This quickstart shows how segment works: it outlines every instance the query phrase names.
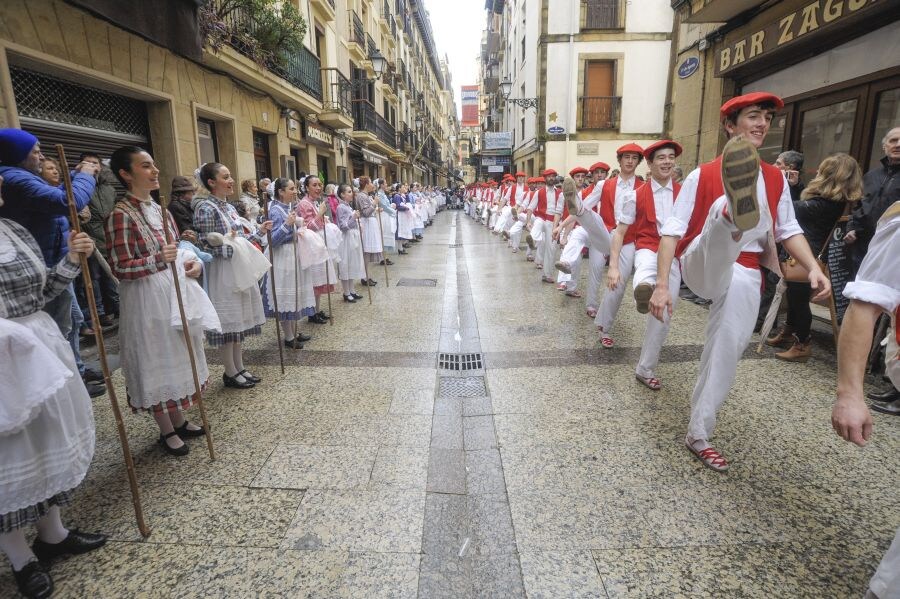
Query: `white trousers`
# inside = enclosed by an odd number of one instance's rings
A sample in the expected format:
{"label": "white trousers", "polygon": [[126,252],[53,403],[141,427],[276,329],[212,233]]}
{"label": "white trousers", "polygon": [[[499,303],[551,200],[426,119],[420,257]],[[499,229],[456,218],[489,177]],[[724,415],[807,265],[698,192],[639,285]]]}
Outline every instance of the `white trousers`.
{"label": "white trousers", "polygon": [[552,239],[553,225],[552,219],[548,219],[543,221],[541,225],[543,230],[543,239],[538,245],[538,254],[536,260],[543,265],[543,277],[552,278],[555,267],[557,242]]}
{"label": "white trousers", "polygon": [[[645,378],[654,377],[662,346],[665,342],[670,326],[670,318],[667,314],[663,323],[648,313],[641,353],[635,374]],[[655,287],[657,279],[657,253],[649,249],[640,249],[635,252],[634,267],[633,288],[642,283],[647,283]],[[679,292],[681,277],[679,265],[677,261],[672,264],[669,279],[669,290],[674,309],[679,299]]]}
{"label": "white trousers", "polygon": [[493,228],[495,232],[499,233],[510,228],[513,222],[512,215],[512,209],[508,204],[502,208]]}
{"label": "white trousers", "polygon": [[557,278],[557,282],[567,282],[567,291],[573,291],[577,289],[582,259],[581,254],[588,241],[588,236],[583,227],[576,227],[570,232],[567,242],[561,251],[560,261],[568,263],[571,268],[571,275],[567,275],[560,271]]}
{"label": "white trousers", "polygon": [[761,294],[761,274],[759,270],[747,268],[736,263],[742,244],[732,238],[733,226],[721,215],[725,200],[724,196],[714,203],[701,233],[691,243],[681,258],[681,274],[689,288],[698,295],[712,300],[705,336],[706,336],[698,377],[691,399],[691,414],[688,430],[689,440],[707,440],[713,435],[718,410],[724,402],[734,382],[737,365],[751,337],[758,313]]}
{"label": "white trousers", "polygon": [[588,239],[586,244],[589,249],[589,260],[590,268],[586,298],[586,304],[588,308],[598,309],[598,293],[603,277],[603,270],[610,251],[612,237],[598,213],[591,210],[585,209],[581,216],[576,217]]}
{"label": "white trousers", "polygon": [[626,283],[632,273],[635,256],[635,248],[634,243],[628,243],[621,248],[618,266],[621,280],[614,290],[606,289],[595,320],[595,325],[607,334],[612,328],[615,317],[620,307],[626,288]]}
{"label": "white trousers", "polygon": [[900,529],[898,529],[892,543],[880,563],[875,573],[870,581],[870,590],[880,599],[884,599],[900,597]]}

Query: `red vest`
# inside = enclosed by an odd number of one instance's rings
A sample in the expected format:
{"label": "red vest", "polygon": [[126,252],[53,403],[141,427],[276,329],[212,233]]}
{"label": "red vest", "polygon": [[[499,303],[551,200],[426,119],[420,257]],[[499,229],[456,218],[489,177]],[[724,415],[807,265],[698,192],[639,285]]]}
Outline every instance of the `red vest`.
{"label": "red vest", "polygon": [[[615,199],[618,177],[614,177],[604,181],[600,201],[596,209],[610,232],[616,228],[615,214],[614,209]],[[622,244],[626,245],[635,241],[635,236],[633,228],[629,227]],[[637,179],[635,178],[633,183],[637,184]],[[632,188],[637,190],[637,186]]]}
{"label": "red vest", "polygon": [[[649,249],[657,253],[659,247],[660,237],[657,224],[654,196],[652,185],[649,181],[636,191],[636,213],[634,223],[629,227],[629,231],[634,233],[635,249]],[[673,199],[679,194],[681,184],[673,183]]]}
{"label": "red vest", "polygon": [[546,187],[544,187],[537,190],[538,199],[536,207],[533,211],[533,215],[544,220],[549,220],[546,210],[547,206],[547,200]]}
{"label": "red vest", "polygon": [[[724,194],[724,187],[721,175],[721,155],[712,161],[701,165],[694,207],[688,225],[686,232],[679,242],[676,248],[676,256],[680,256],[696,236],[700,234],[705,223],[711,207],[715,200]],[[762,162],[760,164],[763,177],[773,228],[777,217],[777,206],[782,193],[785,181],[782,171],[773,165]],[[742,252],[739,256],[737,263],[749,268],[759,269],[760,254],[756,252]]]}

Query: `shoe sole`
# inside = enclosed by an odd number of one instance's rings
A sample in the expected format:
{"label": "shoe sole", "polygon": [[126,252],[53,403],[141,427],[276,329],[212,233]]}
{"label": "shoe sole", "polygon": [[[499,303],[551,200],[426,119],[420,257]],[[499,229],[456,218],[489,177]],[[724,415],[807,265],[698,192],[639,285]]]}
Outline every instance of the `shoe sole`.
{"label": "shoe sole", "polygon": [[571,274],[571,268],[569,264],[563,261],[557,261],[554,266],[558,270],[566,274]]}
{"label": "shoe sole", "polygon": [[637,311],[642,314],[646,314],[649,313],[649,308],[650,300],[654,291],[653,286],[647,283],[640,283],[634,290],[634,298],[636,303]]}
{"label": "shoe sole", "polygon": [[566,205],[570,214],[574,216],[580,212],[581,207],[577,195],[577,189],[576,184],[571,177],[567,176],[563,182],[562,189]]}
{"label": "shoe sole", "polygon": [[759,156],[755,147],[743,137],[737,136],[728,141],[723,150],[722,157],[721,174],[726,197],[729,205],[729,214],[734,225],[741,231],[747,231],[753,229],[758,223],[760,219],[760,214],[756,187],[759,174]]}
{"label": "shoe sole", "polygon": [[531,250],[535,250],[536,249],[536,245],[530,233],[528,233],[525,240],[528,246]]}

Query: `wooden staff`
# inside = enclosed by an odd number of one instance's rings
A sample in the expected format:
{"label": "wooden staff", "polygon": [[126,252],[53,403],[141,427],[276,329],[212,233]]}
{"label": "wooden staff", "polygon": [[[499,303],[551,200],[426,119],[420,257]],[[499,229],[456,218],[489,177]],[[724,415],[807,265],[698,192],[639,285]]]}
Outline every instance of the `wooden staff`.
{"label": "wooden staff", "polygon": [[[297,237],[296,214],[295,219],[292,229],[292,245],[294,254],[295,288],[295,313],[299,312],[299,267],[299,255],[297,249]],[[299,334],[299,319],[294,324],[295,342]],[[296,209],[291,203],[288,208],[292,212]]]}
{"label": "wooden staff", "polygon": [[[324,224],[327,224],[325,216],[323,214],[323,234],[326,247],[326,260],[325,264],[327,297],[329,312],[329,324],[333,327],[334,321],[332,306],[330,276],[329,272],[330,252],[327,245],[327,230]],[[322,201],[327,202],[327,198]]]}
{"label": "wooden staff", "polygon": [[377,220],[382,243],[382,254],[383,258],[382,263],[384,267],[385,277],[385,285],[389,287],[389,277],[388,272],[387,255],[383,241],[384,237],[383,232],[383,226],[382,222],[381,217],[383,210],[379,205],[376,210]]}
{"label": "wooden staff", "polygon": [[370,280],[365,254],[362,241],[362,230],[360,220],[357,215],[356,219],[358,227],[358,231],[360,236],[360,249],[363,261],[365,276],[366,274],[368,300],[370,307],[372,304],[372,298],[371,285],[368,284]]}
{"label": "wooden staff", "polygon": [[[283,340],[280,317],[275,286],[275,276],[274,251],[271,230],[266,231],[268,249],[270,258],[270,275],[269,286],[273,301],[276,327],[276,335],[281,371],[285,375]],[[262,207],[265,221],[269,220],[268,202],[266,200],[266,192],[263,193],[263,205]]]}
{"label": "wooden staff", "polygon": [[[193,399],[197,406],[200,413],[203,426],[206,432],[205,436],[210,459],[216,460],[211,430],[202,397],[202,393],[188,321],[185,313],[182,294],[177,269],[177,262],[172,262],[169,266],[173,276],[174,286],[182,327],[183,336],[189,357],[195,389]],[[166,244],[172,244],[171,232],[169,227],[168,206],[168,201],[164,196],[160,196],[160,201],[164,233]]]}
{"label": "wooden staff", "polygon": [[[108,363],[102,327],[94,327],[100,363],[116,423],[117,431],[124,457],[137,525],[142,536],[146,538],[150,535],[150,531],[144,519],[139,490],[134,464],[115,390],[111,380],[111,374]],[[56,148],[66,193],[72,227],[77,233],[81,233],[81,228],[69,170],[65,156],[63,145],[57,143]],[[93,291],[93,287],[86,256],[82,253],[80,257],[82,277],[92,323],[99,323],[99,317]]]}

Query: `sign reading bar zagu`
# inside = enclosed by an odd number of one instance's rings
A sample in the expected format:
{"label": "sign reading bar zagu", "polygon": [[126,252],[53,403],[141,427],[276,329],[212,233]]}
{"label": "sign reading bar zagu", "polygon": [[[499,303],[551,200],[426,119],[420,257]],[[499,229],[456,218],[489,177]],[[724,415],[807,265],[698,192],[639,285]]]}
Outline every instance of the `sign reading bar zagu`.
{"label": "sign reading bar zagu", "polygon": [[780,48],[787,46],[809,35],[829,28],[844,19],[874,5],[894,0],[815,0],[773,22],[737,39],[731,40],[716,53],[716,75],[722,75],[749,62]]}

